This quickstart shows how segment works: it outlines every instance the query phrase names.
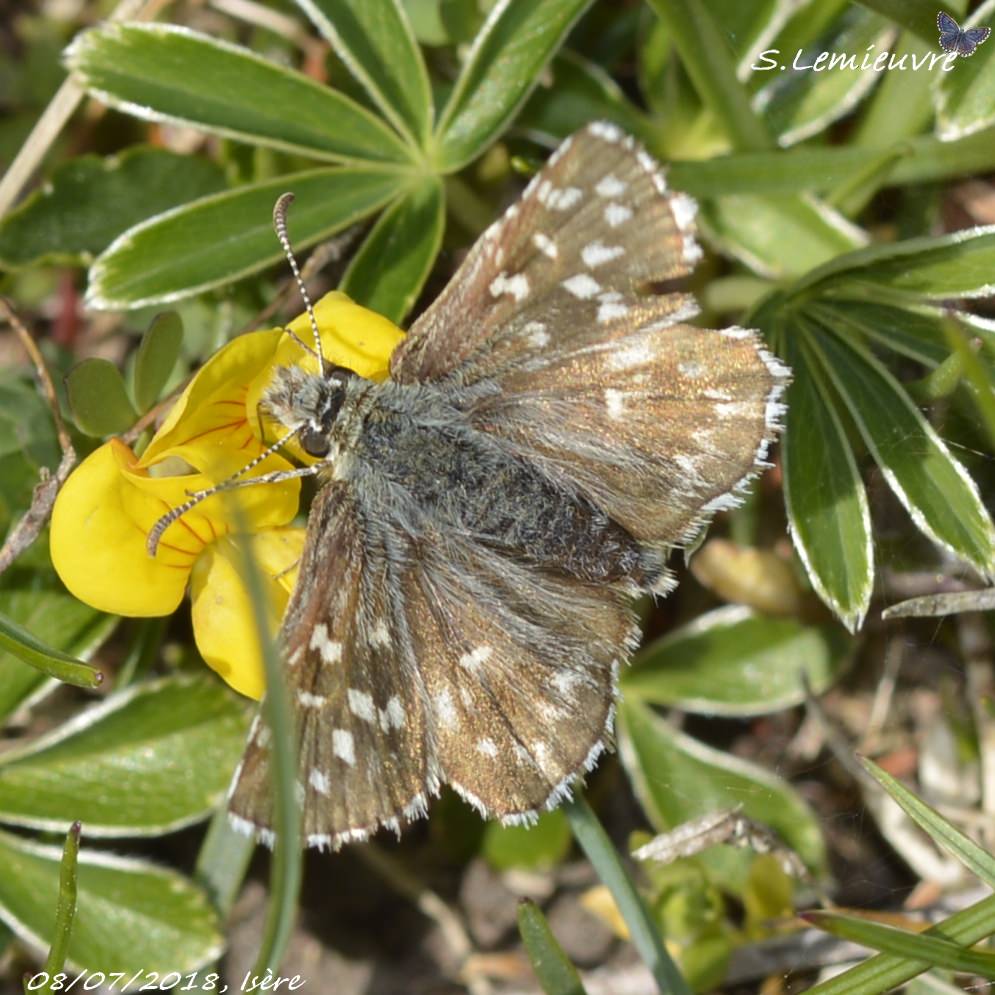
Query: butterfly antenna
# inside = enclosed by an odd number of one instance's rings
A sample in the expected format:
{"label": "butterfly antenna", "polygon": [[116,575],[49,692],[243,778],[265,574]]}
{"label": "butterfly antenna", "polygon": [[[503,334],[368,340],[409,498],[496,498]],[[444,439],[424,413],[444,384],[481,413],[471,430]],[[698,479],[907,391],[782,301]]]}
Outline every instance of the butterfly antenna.
{"label": "butterfly antenna", "polygon": [[314,350],[307,346],[291,330],[290,334],[309,352],[316,356],[319,361],[320,370],[323,374],[325,367],[321,339],[314,309],[291,247],[287,226],[287,210],[296,197],[291,191],[283,194],[277,199],[273,213],[273,223],[276,234],[291,268],[306,310],[314,337],[315,345]]}
{"label": "butterfly antenna", "polygon": [[[242,476],[253,469],[297,434],[299,428],[286,434],[225,480],[209,488],[191,493],[189,499],[182,504],[173,508],[156,522],[148,533],[146,545],[148,554],[154,558],[163,533],[170,525],[205,499],[223,490],[228,489],[237,483]],[[258,482],[274,482],[263,476]],[[253,482],[246,480],[245,485]]]}

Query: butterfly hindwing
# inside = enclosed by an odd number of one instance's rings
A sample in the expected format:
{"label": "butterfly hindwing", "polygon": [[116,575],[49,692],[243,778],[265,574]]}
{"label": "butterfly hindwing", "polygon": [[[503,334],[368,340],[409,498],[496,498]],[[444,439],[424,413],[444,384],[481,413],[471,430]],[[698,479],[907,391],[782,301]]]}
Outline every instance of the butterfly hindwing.
{"label": "butterfly hindwing", "polygon": [[[286,613],[280,637],[286,661],[286,677],[300,742],[297,788],[304,815],[302,833],[308,845],[333,848],[353,839],[364,839],[383,824],[399,831],[402,822],[424,815],[429,795],[438,790],[417,667],[408,654],[390,594],[395,587],[385,550],[368,531],[346,485],[332,481],[323,486],[312,507],[299,581]],[[257,720],[232,787],[230,807],[237,823],[267,833],[271,822],[268,782],[269,752],[267,727]]]}

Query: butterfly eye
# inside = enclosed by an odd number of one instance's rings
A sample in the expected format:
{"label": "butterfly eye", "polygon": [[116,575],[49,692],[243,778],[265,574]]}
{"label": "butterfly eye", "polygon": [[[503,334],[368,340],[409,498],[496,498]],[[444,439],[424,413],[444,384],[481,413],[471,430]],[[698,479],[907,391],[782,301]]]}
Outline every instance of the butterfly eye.
{"label": "butterfly eye", "polygon": [[320,458],[326,456],[330,449],[330,442],[327,433],[318,429],[309,426],[300,431],[299,441],[302,448],[309,456]]}

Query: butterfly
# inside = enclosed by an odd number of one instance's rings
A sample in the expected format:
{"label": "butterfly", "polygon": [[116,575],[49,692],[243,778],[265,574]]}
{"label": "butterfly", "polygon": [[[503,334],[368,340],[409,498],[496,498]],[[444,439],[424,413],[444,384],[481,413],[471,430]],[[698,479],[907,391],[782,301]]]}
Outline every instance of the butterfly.
{"label": "butterfly", "polygon": [[942,11],[937,14],[937,25],[940,32],[939,43],[944,51],[962,56],[969,56],[973,55],[978,46],[988,38],[991,32],[991,27],[975,27],[962,30],[956,20],[948,14]]}
{"label": "butterfly", "polygon": [[[676,581],[665,563],[671,550],[692,540],[715,512],[733,507],[761,467],[777,432],[789,372],[747,328],[708,330],[688,323],[699,311],[692,296],[674,287],[699,261],[692,199],[669,190],[659,165],[615,125],[595,122],[564,141],[516,202],[476,242],[441,295],[417,320],[391,357],[389,380],[375,384],[327,363],[320,375],[294,366],[278,370],[262,404],[313,457],[320,486],[309,513],[299,576],[282,624],[280,641],[300,739],[297,785],[305,845],[333,849],[425,816],[431,799],[447,784],[481,813],[507,824],[528,824],[563,800],[611,743],[617,678],[641,635],[630,605],[638,593],[666,594]],[[257,718],[229,793],[229,809],[236,827],[272,845],[269,728]]]}

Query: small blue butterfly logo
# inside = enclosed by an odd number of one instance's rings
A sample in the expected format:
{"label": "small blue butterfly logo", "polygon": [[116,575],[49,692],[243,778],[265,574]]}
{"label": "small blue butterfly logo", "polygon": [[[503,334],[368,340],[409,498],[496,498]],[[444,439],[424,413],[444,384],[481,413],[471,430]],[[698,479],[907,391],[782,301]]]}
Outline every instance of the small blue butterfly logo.
{"label": "small blue butterfly logo", "polygon": [[961,56],[969,56],[973,55],[978,46],[988,38],[991,32],[991,27],[975,27],[963,30],[951,15],[941,11],[937,16],[937,25],[940,33],[939,44],[944,51]]}

